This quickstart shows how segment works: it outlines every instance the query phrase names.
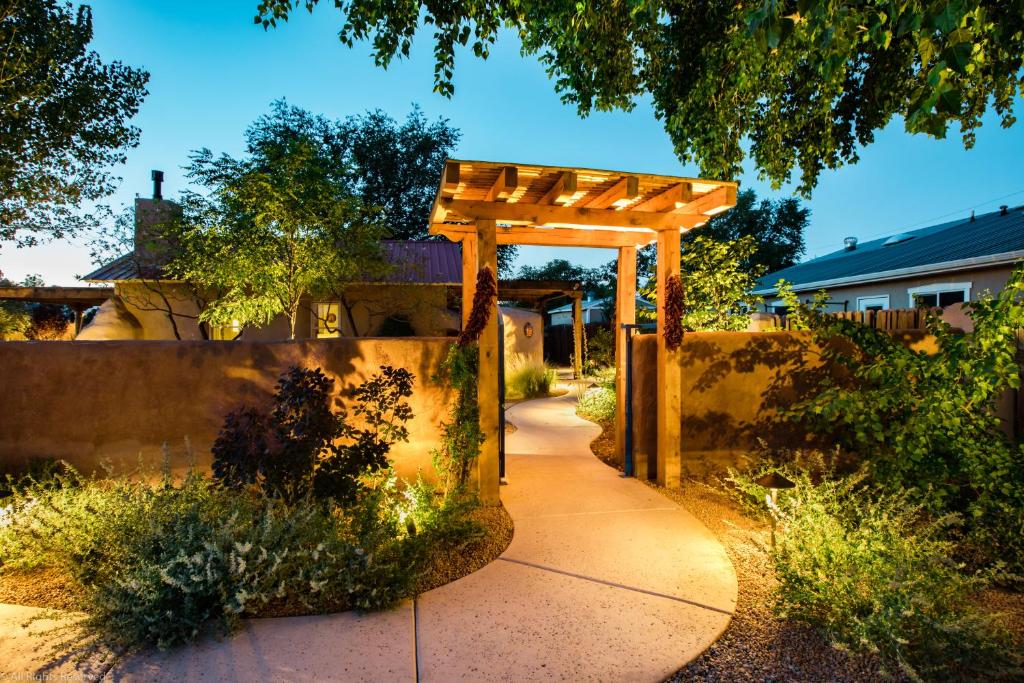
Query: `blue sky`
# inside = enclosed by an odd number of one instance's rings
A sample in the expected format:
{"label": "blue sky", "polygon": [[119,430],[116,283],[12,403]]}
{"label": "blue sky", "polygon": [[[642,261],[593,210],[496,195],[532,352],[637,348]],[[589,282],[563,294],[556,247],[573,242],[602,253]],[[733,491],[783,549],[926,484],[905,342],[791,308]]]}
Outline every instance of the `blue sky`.
{"label": "blue sky", "polygon": [[[181,170],[190,150],[208,146],[216,152],[239,153],[244,128],[277,98],[335,118],[380,108],[402,119],[415,101],[429,117],[445,116],[464,133],[457,155],[462,158],[591,167],[694,176],[697,168],[681,166],[648,102],[640,102],[633,112],[596,114],[581,120],[572,107],[563,106],[537,60],[521,57],[515,36],[506,35],[486,62],[465,54],[456,63],[456,94],[450,101],[432,93],[432,47],[428,34],[422,33],[411,58],[383,70],[374,66],[366,43],[349,50],[335,37],[340,16],[327,1],[311,16],[302,11],[281,28],[267,32],[251,23],[257,0],[179,1],[94,0],[95,48],[106,61],[115,59],[150,70],[149,94],[136,120],[143,139],[118,174],[125,178],[115,203],[128,203],[135,194],[150,194],[149,169],[159,168],[166,172],[165,193],[171,196],[184,185]],[[1024,203],[1024,123],[1004,131],[993,116],[979,132],[975,149],[966,152],[955,133],[943,141],[905,134],[899,121],[878,133],[876,142],[862,152],[860,164],[824,174],[810,202],[812,221],[806,236],[808,257],[839,249],[845,235],[869,238],[997,207]],[[30,249],[2,248],[0,269],[14,280],[38,272],[50,284],[75,284],[75,276],[92,269],[87,250],[81,244],[63,242]],[[519,263],[537,264],[558,257],[594,266],[614,256],[606,250],[523,248]],[[749,167],[739,181],[763,194],[785,195],[792,187],[774,194]]]}

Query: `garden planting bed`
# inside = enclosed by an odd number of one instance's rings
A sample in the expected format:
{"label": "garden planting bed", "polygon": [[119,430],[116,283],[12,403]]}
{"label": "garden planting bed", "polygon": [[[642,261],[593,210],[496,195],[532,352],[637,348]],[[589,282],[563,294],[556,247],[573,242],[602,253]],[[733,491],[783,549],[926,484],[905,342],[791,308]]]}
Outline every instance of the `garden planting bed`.
{"label": "garden planting bed", "polygon": [[[832,644],[824,632],[812,626],[780,618],[774,612],[776,576],[770,548],[770,530],[764,522],[752,518],[717,484],[685,479],[677,490],[646,483],[684,508],[706,525],[722,542],[734,566],[738,582],[738,600],[732,621],[722,637],[705,652],[669,679],[673,683],[685,681],[842,681],[913,680],[877,656],[852,654]],[[1024,648],[1024,594],[989,589],[977,596],[979,606],[1003,614],[1019,648]],[[613,425],[606,423],[600,436],[590,444],[595,455],[609,466],[621,470],[614,458],[615,443]],[[992,675],[992,680],[1020,680],[1011,674]]]}
{"label": "garden planting bed", "polygon": [[[438,543],[432,546],[417,580],[415,593],[420,594],[456,580],[480,569],[498,557],[510,545],[513,534],[513,522],[503,506],[476,508],[469,513],[468,518],[480,527],[481,533],[479,537],[465,544]],[[82,606],[78,601],[82,591],[72,578],[56,569],[47,567],[24,571],[4,571],[0,565],[0,603],[72,611],[80,610]],[[283,602],[271,602],[250,616],[257,617],[296,616],[335,610],[311,610],[302,604]],[[348,609],[347,605],[335,605],[340,610]]]}

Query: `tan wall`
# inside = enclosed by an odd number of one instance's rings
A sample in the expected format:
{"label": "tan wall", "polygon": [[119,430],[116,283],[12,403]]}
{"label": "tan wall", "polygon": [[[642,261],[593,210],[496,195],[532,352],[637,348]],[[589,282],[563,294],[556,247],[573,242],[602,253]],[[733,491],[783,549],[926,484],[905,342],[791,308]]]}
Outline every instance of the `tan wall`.
{"label": "tan wall", "polygon": [[[848,310],[857,310],[857,297],[888,295],[891,309],[899,309],[911,308],[907,289],[933,284],[971,282],[971,300],[977,299],[981,291],[988,290],[995,294],[1002,290],[1012,270],[1009,266],[996,268],[980,269],[922,277],[848,287],[836,287],[827,289],[831,299],[839,302],[848,301]],[[811,296],[812,292],[801,292],[799,296],[802,301]],[[829,307],[827,311],[842,310],[841,307]],[[766,301],[771,302],[776,297],[766,297]]]}
{"label": "tan wall", "polygon": [[[504,332],[504,355],[506,364],[510,363],[509,359],[516,355],[523,356],[537,363],[543,363],[543,319],[540,313],[512,307],[500,307]],[[527,337],[524,330],[527,323],[533,326],[533,337]]]}
{"label": "tan wall", "polygon": [[[183,340],[202,340],[197,319],[198,310],[186,287],[175,283],[147,284],[140,282],[124,281],[114,286],[121,307],[105,306],[79,336],[80,340],[107,341],[125,339],[167,340],[179,338]],[[349,287],[346,295],[351,305],[355,329],[342,309],[340,322],[343,335],[364,337],[377,334],[388,317],[400,316],[408,319],[416,335],[422,337],[445,336],[450,330],[459,326],[458,316],[447,309],[447,287],[440,285],[366,285]],[[290,335],[289,319],[279,314],[268,325],[246,329],[242,337],[249,341],[271,341],[288,339]],[[316,337],[316,320],[311,311],[312,299],[301,306],[296,322],[296,337],[301,339]],[[166,313],[168,309],[174,311],[174,325]]]}
{"label": "tan wall", "polygon": [[[743,454],[756,446],[758,437],[768,440],[770,446],[796,448],[812,444],[803,431],[790,429],[773,419],[777,409],[798,399],[802,391],[816,384],[824,370],[817,359],[820,350],[807,332],[703,332],[685,334],[682,350],[682,475],[697,475],[739,464]],[[649,474],[655,474],[657,441],[656,338],[653,334],[634,337],[633,377],[634,449],[639,471],[643,471],[645,456]],[[914,331],[896,334],[913,349],[935,351],[933,339]],[[773,394],[769,389],[780,375],[793,379],[793,387]]]}
{"label": "tan wall", "polygon": [[406,368],[415,374],[409,443],[396,444],[391,454],[401,475],[411,477],[420,469],[428,477],[433,475],[430,452],[439,439],[439,423],[446,417],[449,391],[429,381],[443,360],[450,342],[443,339],[340,339],[264,343],[178,342],[34,342],[0,345],[0,469],[12,469],[32,457],[63,458],[85,472],[95,471],[107,460],[117,473],[136,469],[140,455],[148,468],[158,467],[163,442],[170,444],[175,470],[186,467],[184,439],[191,441],[199,466],[209,466],[210,448],[228,412],[244,404],[267,405],[279,375],[290,366],[321,367],[335,382],[336,392],[353,387],[387,364]]}

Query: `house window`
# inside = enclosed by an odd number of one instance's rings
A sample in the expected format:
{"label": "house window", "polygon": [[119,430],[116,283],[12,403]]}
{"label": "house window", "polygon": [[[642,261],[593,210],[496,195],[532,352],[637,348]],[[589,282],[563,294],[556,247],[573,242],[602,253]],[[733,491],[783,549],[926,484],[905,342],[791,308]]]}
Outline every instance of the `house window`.
{"label": "house window", "polygon": [[239,320],[233,320],[230,325],[211,326],[210,331],[210,336],[211,340],[231,341],[237,339],[241,333],[241,326]]}
{"label": "house window", "polygon": [[340,319],[340,302],[320,302],[316,304],[316,338],[328,338],[341,336]]}
{"label": "house window", "polygon": [[861,312],[887,310],[890,306],[889,295],[875,295],[877,296],[857,297],[857,310]]}
{"label": "house window", "polygon": [[970,300],[971,281],[960,283],[946,283],[927,285],[908,289],[909,306],[914,307],[945,307],[957,303],[962,303]]}

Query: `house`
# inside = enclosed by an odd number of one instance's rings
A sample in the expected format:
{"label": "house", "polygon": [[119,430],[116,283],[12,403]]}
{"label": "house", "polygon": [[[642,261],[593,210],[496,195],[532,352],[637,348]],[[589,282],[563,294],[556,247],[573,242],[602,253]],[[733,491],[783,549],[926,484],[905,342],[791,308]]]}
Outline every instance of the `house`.
{"label": "house", "polygon": [[[461,324],[459,311],[452,308],[461,295],[462,262],[460,245],[446,240],[386,240],[382,242],[383,257],[392,266],[387,274],[357,282],[346,282],[335,294],[305,299],[300,310],[296,337],[308,338],[389,336],[394,337],[441,337],[457,335]],[[186,282],[168,279],[161,271],[159,250],[147,236],[149,227],[177,208],[173,202],[161,199],[159,185],[154,186],[154,198],[135,198],[135,236],[133,250],[81,278],[89,283],[106,285],[107,299],[75,338],[86,341],[141,340],[233,340],[268,341],[289,339],[291,325],[282,313],[265,326],[242,329],[238,324],[202,329],[198,320],[201,295]],[[541,360],[543,335],[532,333],[543,328],[539,313],[502,306],[506,354],[522,354]]]}
{"label": "house", "polygon": [[754,293],[765,297],[768,312],[782,312],[783,304],[776,296],[778,280],[787,280],[802,300],[808,300],[816,291],[828,291],[828,311],[863,311],[913,308],[918,306],[943,307],[976,299],[984,290],[995,294],[1002,289],[1015,265],[1024,257],[1024,206],[1012,208],[1005,206],[993,212],[887,236],[862,243],[854,237],[846,237],[844,249],[762,276]]}
{"label": "house", "polygon": [[[614,313],[614,297],[608,297],[599,299],[586,299],[581,301],[582,315],[582,321],[584,325],[597,324],[607,324],[611,321],[609,315]],[[549,311],[551,326],[572,325],[572,303],[560,306]],[[654,311],[656,306],[637,294],[636,299],[638,311]]]}

